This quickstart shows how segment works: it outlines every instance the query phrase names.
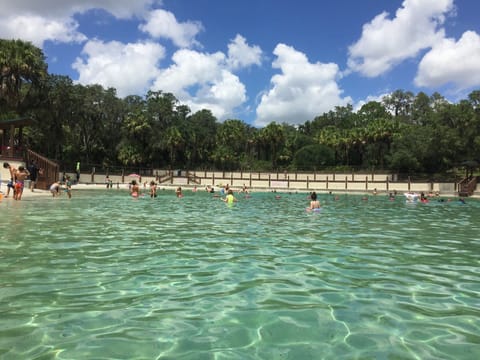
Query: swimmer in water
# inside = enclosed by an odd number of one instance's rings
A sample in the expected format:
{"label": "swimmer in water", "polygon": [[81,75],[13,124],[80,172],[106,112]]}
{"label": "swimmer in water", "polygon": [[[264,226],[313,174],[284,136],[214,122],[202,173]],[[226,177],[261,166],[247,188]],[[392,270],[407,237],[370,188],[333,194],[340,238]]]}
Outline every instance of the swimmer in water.
{"label": "swimmer in water", "polygon": [[231,189],[229,189],[225,198],[223,199],[222,197],[222,201],[226,202],[228,206],[229,205],[233,205],[234,202],[237,202],[237,199],[234,197],[233,192]]}
{"label": "swimmer in water", "polygon": [[181,186],[180,188],[179,186],[176,190],[176,196],[179,198],[183,197],[182,190]]}
{"label": "swimmer in water", "polygon": [[156,198],[157,196],[157,185],[153,179],[150,183],[150,197],[152,198]]}
{"label": "swimmer in water", "polygon": [[139,195],[139,187],[136,181],[137,180],[132,180],[130,189],[130,193],[132,197],[137,198]]}
{"label": "swimmer in water", "polygon": [[321,207],[321,205],[318,199],[317,200],[317,196],[316,192],[312,192],[310,196],[311,201],[310,202],[310,207],[306,209],[312,211],[319,211],[319,210]]}

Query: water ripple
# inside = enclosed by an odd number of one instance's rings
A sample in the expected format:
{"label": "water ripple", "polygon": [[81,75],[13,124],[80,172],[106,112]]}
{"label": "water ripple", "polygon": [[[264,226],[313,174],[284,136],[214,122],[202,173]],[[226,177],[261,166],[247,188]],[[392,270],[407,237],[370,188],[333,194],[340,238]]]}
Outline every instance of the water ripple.
{"label": "water ripple", "polygon": [[306,194],[254,194],[231,207],[205,193],[188,194],[179,200],[171,192],[163,191],[156,200],[145,197],[133,201],[124,191],[77,192],[72,199],[42,199],[19,203],[3,202],[0,212],[10,220],[1,224],[0,265],[2,327],[0,331],[0,358],[5,359],[33,358],[158,359],[304,359],[375,358],[474,359],[480,357],[480,306],[480,249],[479,226],[480,203],[471,199],[463,206],[453,201],[410,205],[399,198],[393,202],[379,196],[363,201],[361,196],[341,195],[336,199],[330,195],[320,195],[323,211],[317,214],[305,213]]}

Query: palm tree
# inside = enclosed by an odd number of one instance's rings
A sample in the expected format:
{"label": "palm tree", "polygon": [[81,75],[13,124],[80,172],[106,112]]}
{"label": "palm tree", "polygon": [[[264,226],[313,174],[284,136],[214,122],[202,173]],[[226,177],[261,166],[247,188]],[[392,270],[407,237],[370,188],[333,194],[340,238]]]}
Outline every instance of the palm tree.
{"label": "palm tree", "polygon": [[277,156],[279,147],[284,141],[285,136],[283,127],[275,122],[272,122],[262,129],[261,133],[266,144],[270,147],[271,153],[272,166],[275,170],[277,167]]}
{"label": "palm tree", "polygon": [[43,52],[29,42],[25,42],[20,40],[8,40],[0,39],[0,96],[1,94],[0,108],[17,111],[20,115],[28,109],[28,100],[31,100],[33,93],[40,87],[42,80],[47,76],[47,66]]}
{"label": "palm tree", "polygon": [[172,127],[167,128],[164,138],[165,144],[168,149],[170,155],[170,159],[171,167],[175,165],[177,151],[184,145],[184,140],[182,135],[179,129],[175,126],[170,126]]}

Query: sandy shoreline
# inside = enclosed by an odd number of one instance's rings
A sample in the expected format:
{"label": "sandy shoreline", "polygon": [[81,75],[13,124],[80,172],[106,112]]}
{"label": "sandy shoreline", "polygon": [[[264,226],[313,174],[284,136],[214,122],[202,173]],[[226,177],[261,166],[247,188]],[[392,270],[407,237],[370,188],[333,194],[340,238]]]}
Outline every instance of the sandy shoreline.
{"label": "sandy shoreline", "polygon": [[[29,189],[25,189],[22,195],[22,199],[47,197],[52,199],[52,195],[49,190],[35,189],[33,192]],[[98,184],[80,183],[72,186],[72,197],[74,198],[76,190],[106,190],[106,184]],[[278,189],[249,189],[250,192],[267,192],[290,193],[308,193],[314,190],[300,190]],[[6,183],[1,183],[0,190],[3,196],[3,201],[13,200],[13,193],[11,190],[8,197],[6,197],[7,191]],[[340,194],[365,195],[374,195],[370,192],[335,191],[331,193]],[[128,192],[128,183],[118,185],[114,185],[112,189],[114,191],[121,191]],[[158,191],[170,191],[174,192],[177,186],[170,186],[158,186]],[[194,186],[181,186],[185,193],[191,192]],[[324,194],[329,193],[329,191],[315,190],[318,194]],[[442,197],[458,197],[454,194],[443,194]],[[388,192],[378,192],[377,196],[387,196]],[[142,187],[142,192],[148,192],[149,190],[148,186],[145,188]],[[205,188],[198,187],[198,192],[205,192]],[[238,192],[240,189],[233,188],[234,192]],[[474,195],[469,198],[480,198]],[[219,194],[218,188],[216,188],[216,193]],[[403,195],[403,193],[399,193],[398,195]],[[61,196],[64,196],[63,191]]]}

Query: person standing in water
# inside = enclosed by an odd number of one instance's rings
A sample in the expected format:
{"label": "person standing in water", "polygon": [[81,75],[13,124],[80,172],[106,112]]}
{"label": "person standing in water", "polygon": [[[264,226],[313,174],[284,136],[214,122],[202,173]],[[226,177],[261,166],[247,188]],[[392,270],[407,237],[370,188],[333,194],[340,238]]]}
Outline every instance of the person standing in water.
{"label": "person standing in water", "polygon": [[233,190],[229,189],[225,198],[221,200],[227,203],[227,205],[233,205],[234,202],[237,202],[237,200],[234,196],[233,194]]}
{"label": "person standing in water", "polygon": [[15,175],[16,176],[15,187],[14,199],[17,200],[21,200],[24,188],[24,183],[27,178],[28,178],[29,174],[28,170],[26,170],[23,166],[19,166],[18,170]]}
{"label": "person standing in water", "polygon": [[310,205],[307,209],[307,210],[314,211],[319,211],[321,207],[321,205],[318,199],[317,200],[317,196],[316,192],[312,192],[310,196],[311,202],[310,200]]}
{"label": "person standing in water", "polygon": [[152,198],[156,198],[157,196],[157,186],[155,182],[155,181],[152,180],[150,183],[150,197]]}
{"label": "person standing in water", "polygon": [[72,193],[71,192],[72,188],[72,184],[70,176],[66,176],[65,187],[65,192],[66,192],[69,199],[72,197]]}
{"label": "person standing in water", "polygon": [[137,180],[132,180],[130,189],[130,193],[132,197],[137,198],[138,198],[139,194],[139,187],[136,181]]}
{"label": "person standing in water", "polygon": [[175,192],[177,197],[180,198],[184,197],[183,196],[182,192],[182,188],[180,187],[178,187]]}

